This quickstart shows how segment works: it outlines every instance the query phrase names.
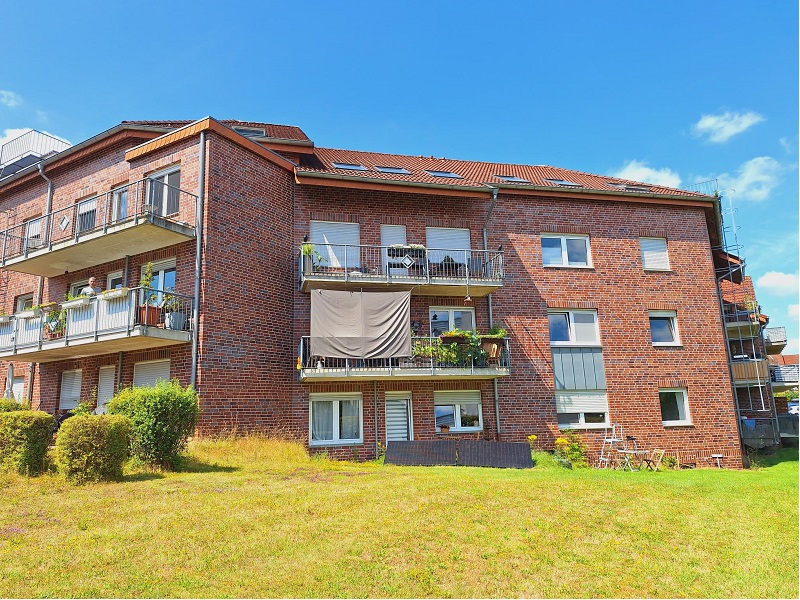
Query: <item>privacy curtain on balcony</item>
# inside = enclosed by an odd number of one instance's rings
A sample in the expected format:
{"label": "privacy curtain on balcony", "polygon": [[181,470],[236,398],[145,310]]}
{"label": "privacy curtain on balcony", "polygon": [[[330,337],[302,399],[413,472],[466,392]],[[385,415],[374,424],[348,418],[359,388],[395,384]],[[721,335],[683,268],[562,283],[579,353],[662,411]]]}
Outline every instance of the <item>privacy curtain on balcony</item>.
{"label": "privacy curtain on balcony", "polygon": [[370,359],[377,358],[406,357],[411,355],[410,304],[410,292],[357,292],[322,290],[316,290],[311,293],[311,354],[315,356]]}

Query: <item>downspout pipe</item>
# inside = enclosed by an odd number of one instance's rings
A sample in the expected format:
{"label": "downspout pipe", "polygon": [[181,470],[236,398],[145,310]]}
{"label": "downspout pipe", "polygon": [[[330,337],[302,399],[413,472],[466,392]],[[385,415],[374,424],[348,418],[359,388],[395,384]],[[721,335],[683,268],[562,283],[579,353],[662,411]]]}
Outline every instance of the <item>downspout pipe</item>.
{"label": "downspout pipe", "polygon": [[[54,190],[54,185],[51,179],[45,175],[43,164],[41,162],[37,165],[40,176],[47,182],[47,194],[46,205],[44,214],[47,215],[45,235],[45,239],[49,239],[50,227],[50,214],[52,211],[52,202]],[[35,374],[35,369],[36,363],[32,362],[29,365],[29,381],[26,392],[26,397],[29,403],[32,403],[33,393],[33,385]],[[42,300],[44,284],[44,278],[39,275],[37,287],[36,303],[40,304]]]}
{"label": "downspout pipe", "polygon": [[[483,249],[488,257],[488,235],[487,228],[494,209],[497,203],[499,189],[495,187],[491,188],[492,199],[484,221],[482,230],[483,240]],[[497,380],[496,378],[492,380],[493,386],[494,405],[496,424],[496,433],[499,441],[501,431],[501,427],[499,403],[499,396]],[[493,322],[493,316],[492,297],[489,293],[487,300],[489,327]]]}
{"label": "downspout pipe", "polygon": [[199,328],[202,255],[204,211],[206,157],[206,131],[200,132],[199,159],[198,195],[196,209],[196,238],[195,271],[193,306],[193,319],[194,329],[192,339],[192,361],[190,383],[193,388],[197,389],[198,354],[199,350]]}

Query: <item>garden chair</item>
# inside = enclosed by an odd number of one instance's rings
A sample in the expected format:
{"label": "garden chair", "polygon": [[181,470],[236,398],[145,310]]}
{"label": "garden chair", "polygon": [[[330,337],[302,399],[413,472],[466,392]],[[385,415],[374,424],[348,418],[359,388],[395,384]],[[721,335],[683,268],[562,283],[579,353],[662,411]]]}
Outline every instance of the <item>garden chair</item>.
{"label": "garden chair", "polygon": [[658,471],[659,469],[665,453],[665,450],[661,449],[653,449],[650,455],[642,460],[643,467],[649,469],[653,471]]}

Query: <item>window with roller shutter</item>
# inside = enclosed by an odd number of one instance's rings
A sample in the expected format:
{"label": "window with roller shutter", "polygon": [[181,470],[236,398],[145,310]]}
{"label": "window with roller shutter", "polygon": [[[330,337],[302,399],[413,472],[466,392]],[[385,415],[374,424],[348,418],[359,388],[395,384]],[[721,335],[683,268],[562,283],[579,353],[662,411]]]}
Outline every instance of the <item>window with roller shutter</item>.
{"label": "window with roller shutter", "polygon": [[310,222],[309,241],[315,245],[314,249],[323,257],[322,267],[343,268],[350,270],[360,268],[360,235],[358,223],[319,221],[312,221]]}
{"label": "window with roller shutter", "polygon": [[170,377],[170,359],[142,362],[134,364],[134,376],[133,385],[137,387],[153,387],[158,380],[169,381]]}
{"label": "window with roller shutter", "polygon": [[59,401],[59,408],[66,410],[77,407],[80,401],[82,377],[82,370],[77,370],[65,371],[62,373],[61,386]]}
{"label": "window with roller shutter", "polygon": [[669,271],[670,269],[667,246],[667,240],[663,238],[646,238],[642,237],[640,241],[641,259],[644,270],[661,271]]}

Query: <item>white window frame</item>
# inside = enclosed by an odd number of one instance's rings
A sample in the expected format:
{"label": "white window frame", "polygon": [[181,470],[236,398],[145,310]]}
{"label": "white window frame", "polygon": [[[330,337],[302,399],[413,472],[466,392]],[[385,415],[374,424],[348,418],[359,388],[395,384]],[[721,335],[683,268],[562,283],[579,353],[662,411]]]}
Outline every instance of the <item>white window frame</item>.
{"label": "white window frame", "polygon": [[429,329],[431,337],[433,337],[433,314],[435,313],[438,317],[436,321],[438,323],[442,322],[441,314],[447,314],[448,327],[447,331],[453,330],[454,326],[454,312],[468,312],[472,314],[473,327],[470,331],[476,331],[475,312],[474,307],[442,306],[431,306],[428,313],[429,323]]}
{"label": "white window frame", "polygon": [[106,289],[108,290],[117,289],[113,286],[113,282],[116,278],[122,280],[120,284],[120,288],[124,286],[124,270],[119,270],[117,271],[111,272],[107,274],[107,282]]}
{"label": "white window frame", "polygon": [[[130,202],[132,198],[129,192],[129,184],[125,184],[111,190],[111,201],[112,207],[111,222],[116,223],[127,219],[129,215],[132,216]],[[125,198],[125,214],[122,216],[120,209],[121,199],[124,194]]]}
{"label": "white window frame", "polygon": [[[437,433],[441,433],[441,428],[435,424],[435,406],[452,406],[454,410],[454,419],[455,425],[450,427],[449,433],[456,433],[475,432],[483,430],[482,404],[482,396],[479,390],[460,390],[456,391],[434,391],[434,428]],[[478,416],[479,422],[477,426],[462,426],[460,422],[461,406],[468,404],[478,404]]]}
{"label": "white window frame", "polygon": [[88,279],[84,279],[70,284],[69,292],[72,296],[76,296],[80,295],[82,289],[88,286]]}
{"label": "white window frame", "polygon": [[34,301],[34,296],[33,292],[28,294],[22,294],[16,298],[16,312],[18,313],[32,308]]}
{"label": "white window frame", "polygon": [[[569,268],[582,269],[593,268],[593,264],[590,239],[590,235],[578,234],[554,234],[542,233],[540,236],[540,249],[542,252],[542,263],[544,268]],[[584,240],[586,249],[586,264],[570,264],[568,259],[567,240],[575,240],[577,239]],[[544,251],[542,239],[559,239],[561,244],[561,251],[562,259],[560,264],[546,264],[544,258]]]}
{"label": "white window frame", "polygon": [[[553,309],[548,311],[548,334],[549,332],[549,319],[550,315],[567,315],[570,341],[556,341],[550,340],[551,346],[566,347],[602,347],[600,336],[598,315],[596,310]],[[576,314],[590,314],[594,316],[594,323],[595,341],[576,341],[574,319]]]}
{"label": "white window frame", "polygon": [[[610,427],[607,392],[598,390],[583,390],[579,391],[571,390],[564,390],[555,392],[555,397],[557,416],[561,414],[577,414],[579,418],[579,422],[574,424],[570,423],[563,424],[558,422],[558,429],[602,429]],[[558,410],[559,401],[559,397],[570,397],[574,398],[583,396],[588,397],[603,395],[605,404],[604,410],[577,410],[568,412]],[[605,413],[605,421],[601,423],[587,423],[584,416],[588,413]]]}
{"label": "white window frame", "polygon": [[[640,253],[643,270],[648,271],[671,271],[668,248],[668,242],[666,238],[660,237],[646,237],[639,237],[640,249]],[[659,267],[646,264],[646,259],[645,250],[642,244],[643,241],[657,242],[655,241],[663,242],[663,252],[659,252],[659,256],[657,256],[656,260],[662,259],[666,263],[666,267]],[[653,250],[648,250],[648,252],[656,252]]]}
{"label": "white window frame", "polygon": [[[77,407],[81,400],[80,391],[82,384],[82,369],[75,369],[73,370],[66,370],[62,372],[59,396],[59,409],[72,409]],[[77,398],[68,398],[68,405],[64,404],[65,400],[64,395],[64,377],[68,374],[78,374],[78,394]]]}
{"label": "white window frame", "polygon": [[[309,410],[308,433],[309,446],[315,447],[328,446],[347,446],[363,444],[364,434],[363,401],[363,395],[359,392],[338,392],[334,393],[313,393],[309,394]],[[322,402],[333,401],[333,409],[332,413],[333,425],[332,429],[333,435],[333,440],[314,440],[312,436],[313,428],[313,404],[315,401]],[[338,426],[341,400],[357,400],[359,408],[359,439],[341,439],[339,436],[339,430]]]}
{"label": "white window frame", "polygon": [[[146,205],[149,206],[155,215],[166,217],[180,213],[180,189],[178,186],[178,210],[171,213],[167,212],[168,204],[167,195],[168,191],[173,188],[168,187],[167,180],[168,176],[176,172],[181,172],[181,165],[179,164],[157,172],[147,175]],[[154,206],[152,203],[152,183],[160,180],[164,187],[164,195],[161,201],[162,204],[159,211],[153,210]]]}
{"label": "white window frame", "polygon": [[[680,335],[677,322],[677,316],[676,311],[649,311],[648,318],[648,324],[650,331],[651,342],[654,347],[680,347],[681,345]],[[671,326],[674,338],[672,342],[657,342],[653,340],[652,329],[652,325],[650,321],[651,318],[668,319]]]}
{"label": "white window frame", "polygon": [[[679,393],[682,395],[683,413],[684,419],[664,421],[662,412],[662,425],[665,427],[688,426],[692,425],[691,417],[688,400],[688,394],[686,388],[659,388],[659,410],[661,413],[661,393],[665,392],[670,393]],[[681,411],[679,405],[679,414]]]}

